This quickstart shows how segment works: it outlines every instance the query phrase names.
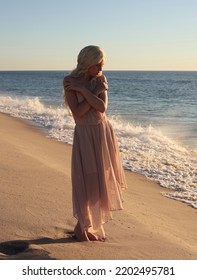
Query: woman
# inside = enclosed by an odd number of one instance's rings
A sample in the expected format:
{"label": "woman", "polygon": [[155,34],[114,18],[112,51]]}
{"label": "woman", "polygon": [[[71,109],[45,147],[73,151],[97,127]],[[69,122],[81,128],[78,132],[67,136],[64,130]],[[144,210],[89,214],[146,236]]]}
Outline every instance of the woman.
{"label": "woman", "polygon": [[73,213],[78,221],[74,231],[76,238],[80,241],[90,240],[93,241],[105,241],[105,233],[102,225],[112,219],[112,211],[123,209],[122,204],[122,195],[121,191],[126,188],[126,183],[123,169],[121,164],[117,142],[113,129],[105,114],[108,102],[107,93],[108,86],[106,78],[102,73],[102,69],[105,59],[105,55],[102,49],[97,46],[87,46],[81,50],[78,56],[77,67],[72,71],[70,75],[64,78],[64,83],[65,100],[69,107],[76,123],[73,142],[72,159],[72,184],[73,206]]}

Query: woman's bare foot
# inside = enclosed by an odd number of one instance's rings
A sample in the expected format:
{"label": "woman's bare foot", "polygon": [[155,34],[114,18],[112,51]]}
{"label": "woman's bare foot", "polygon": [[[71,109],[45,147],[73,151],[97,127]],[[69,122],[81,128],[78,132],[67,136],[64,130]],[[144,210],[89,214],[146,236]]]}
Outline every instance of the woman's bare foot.
{"label": "woman's bare foot", "polygon": [[104,242],[106,238],[105,235],[105,233],[102,225],[99,231],[100,232],[93,232],[95,231],[90,232],[92,231],[87,231],[87,235],[90,241],[100,241]]}
{"label": "woman's bare foot", "polygon": [[79,221],[75,227],[74,232],[75,238],[79,241],[88,241],[88,238],[86,232],[82,232],[81,228],[79,224]]}
{"label": "woman's bare foot", "polygon": [[[100,232],[101,230],[101,234],[94,232],[96,233],[87,230],[83,231],[82,231],[79,223],[79,221],[75,227],[74,232],[74,238],[75,238],[79,241],[100,241],[104,242],[106,238],[105,235],[105,233],[103,227],[101,227]],[[91,229],[92,228],[88,229],[91,230]]]}
{"label": "woman's bare foot", "polygon": [[87,231],[86,233],[89,240],[90,241],[98,241],[98,237],[92,233]]}

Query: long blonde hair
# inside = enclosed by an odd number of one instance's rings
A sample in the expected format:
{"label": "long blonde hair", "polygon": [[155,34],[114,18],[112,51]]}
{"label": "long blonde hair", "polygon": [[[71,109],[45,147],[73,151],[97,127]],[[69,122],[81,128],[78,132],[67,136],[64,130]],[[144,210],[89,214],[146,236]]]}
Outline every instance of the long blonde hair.
{"label": "long blonde hair", "polygon": [[98,46],[90,45],[85,47],[79,52],[77,60],[77,65],[76,67],[70,74],[71,77],[85,77],[88,71],[88,70],[91,66],[101,62],[105,60],[105,56],[106,58],[104,51]]}
{"label": "long blonde hair", "polygon": [[[75,69],[69,74],[70,77],[79,78],[85,78],[88,72],[88,69],[92,66],[101,62],[102,60],[102,62],[105,60],[106,56],[103,50],[98,46],[91,45],[84,47],[79,53],[77,59],[77,65]],[[67,103],[65,91],[63,91],[64,95],[64,102],[68,109],[68,105]],[[69,113],[71,113],[70,110],[69,111]]]}

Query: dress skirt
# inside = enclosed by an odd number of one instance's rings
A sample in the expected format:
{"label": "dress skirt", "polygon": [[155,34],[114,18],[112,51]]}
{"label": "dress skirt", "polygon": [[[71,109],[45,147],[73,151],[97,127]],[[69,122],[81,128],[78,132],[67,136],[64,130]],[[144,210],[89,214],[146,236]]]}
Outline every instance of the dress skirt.
{"label": "dress skirt", "polygon": [[117,140],[112,127],[107,118],[104,118],[96,124],[76,123],[74,134],[72,154],[72,181],[73,215],[77,219],[82,231],[86,231],[90,228],[97,232],[99,231],[103,224],[112,219],[112,211],[123,209],[122,201],[123,203],[122,191],[127,187],[124,173],[121,162]]}

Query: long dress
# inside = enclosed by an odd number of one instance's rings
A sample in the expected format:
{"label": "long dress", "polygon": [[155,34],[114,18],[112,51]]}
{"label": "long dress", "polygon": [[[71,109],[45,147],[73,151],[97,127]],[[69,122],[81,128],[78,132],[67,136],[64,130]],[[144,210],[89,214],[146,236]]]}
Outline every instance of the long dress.
{"label": "long dress", "polygon": [[[105,113],[101,113],[92,108],[80,118],[73,116],[76,124],[74,134],[72,154],[72,175],[71,173],[72,184],[73,215],[78,221],[78,225],[82,233],[89,231],[91,231],[100,238],[105,238],[104,234],[102,230],[102,225],[112,219],[112,211],[123,209],[122,201],[123,203],[122,190],[127,188],[125,177],[120,157],[117,140],[112,127]],[[83,100],[83,97],[79,94],[77,94],[79,103]],[[87,234],[85,240],[89,240]]]}

